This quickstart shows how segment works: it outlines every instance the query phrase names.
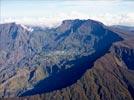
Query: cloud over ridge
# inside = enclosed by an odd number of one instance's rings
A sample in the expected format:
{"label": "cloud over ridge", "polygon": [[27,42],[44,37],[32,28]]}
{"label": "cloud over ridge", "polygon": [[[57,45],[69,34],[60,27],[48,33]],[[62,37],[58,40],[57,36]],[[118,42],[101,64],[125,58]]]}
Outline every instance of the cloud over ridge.
{"label": "cloud over ridge", "polygon": [[134,2],[132,1],[115,0],[111,1],[102,0],[100,1],[97,0],[93,1],[87,0],[83,1],[79,0],[67,0],[60,2],[58,0],[52,1],[46,1],[24,0],[16,1],[18,0],[13,0],[12,2],[9,0],[2,0],[1,6],[1,10],[0,23],[17,22],[15,23],[30,24],[41,25],[54,26],[60,24],[62,20],[69,19],[91,19],[95,20],[100,21],[107,25],[113,25],[117,24],[122,25],[129,25],[134,26],[134,9],[132,9],[134,4]]}
{"label": "cloud over ridge", "polygon": [[70,14],[64,13],[60,13],[56,15],[55,15],[52,17],[46,18],[48,17],[9,17],[3,18],[1,19],[1,23],[6,23],[13,22],[25,24],[29,24],[34,25],[34,24],[38,25],[42,25],[49,26],[49,27],[56,26],[61,23],[62,20],[71,19],[91,19],[95,20],[100,21],[107,25],[127,25],[134,26],[134,13],[118,14],[113,15],[113,14],[108,13],[97,15],[86,14],[78,12],[72,11],[74,12],[68,13]]}

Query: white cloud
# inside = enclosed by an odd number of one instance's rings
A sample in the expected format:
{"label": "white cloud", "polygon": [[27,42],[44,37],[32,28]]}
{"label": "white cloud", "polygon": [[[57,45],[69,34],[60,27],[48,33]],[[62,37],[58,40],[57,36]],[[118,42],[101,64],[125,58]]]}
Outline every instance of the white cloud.
{"label": "white cloud", "polygon": [[117,24],[122,25],[127,25],[134,26],[134,13],[119,14],[114,15],[115,14],[106,13],[108,14],[100,15],[99,15],[95,17],[92,18],[100,21],[107,25],[119,25]]}
{"label": "white cloud", "polygon": [[105,24],[108,25],[118,25],[116,24],[125,25],[129,25],[134,26],[134,13],[130,13],[118,14],[114,14],[116,15],[109,13],[101,14],[97,15],[87,14],[75,11],[73,11],[69,13],[64,13],[62,12],[53,16],[52,16],[48,18],[46,17],[47,18],[43,17],[31,17],[11,18],[13,17],[6,18],[2,18],[1,23],[15,22],[23,24],[30,24],[39,25],[43,25],[51,27],[56,26],[60,24],[62,20],[69,19],[92,19],[100,21]]}

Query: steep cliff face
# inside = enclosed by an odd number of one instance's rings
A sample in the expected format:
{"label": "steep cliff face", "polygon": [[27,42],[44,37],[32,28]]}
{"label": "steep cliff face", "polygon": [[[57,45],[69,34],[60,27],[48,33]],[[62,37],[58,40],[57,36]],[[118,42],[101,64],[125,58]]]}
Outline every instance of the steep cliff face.
{"label": "steep cliff face", "polygon": [[[129,69],[134,70],[134,46],[128,46],[126,45],[128,41],[122,41],[124,42],[119,43],[121,42],[115,44],[112,49],[113,49],[114,54],[115,54],[118,59],[120,63],[123,63],[121,64],[125,66]],[[130,41],[134,43],[134,41],[133,42],[132,40]]]}
{"label": "steep cliff face", "polygon": [[31,29],[26,27],[19,24],[14,23],[11,23],[7,24],[1,24],[0,27],[0,97],[5,96],[11,95],[12,96],[19,92],[21,88],[22,89],[29,87],[31,83],[33,84],[33,82],[29,83],[28,80],[29,79],[31,72],[32,74],[33,70],[36,75],[34,78],[36,79],[34,80],[40,80],[44,76],[44,72],[42,72],[42,68],[40,68],[40,66],[37,68],[30,67],[29,68],[28,63],[32,63],[30,61],[33,54],[31,54],[31,49],[29,45],[30,33],[31,35],[32,31]]}
{"label": "steep cliff face", "polygon": [[[133,60],[134,50],[133,39],[131,35],[131,39],[126,38],[127,34],[120,35],[123,33],[120,30],[118,33],[117,29],[111,28],[108,27],[99,22],[91,20],[65,20],[59,27],[50,29],[37,27],[27,27],[13,23],[9,24],[0,25],[0,43],[2,44],[0,48],[0,66],[1,64],[0,73],[0,96],[5,97],[24,96],[35,95],[35,96],[28,97],[12,98],[15,99],[43,99],[50,100],[48,99],[61,100],[71,100],[69,99],[78,100],[76,99],[84,100],[88,99],[109,100],[117,99],[122,100],[131,100],[133,97],[134,86],[133,77]],[[34,94],[38,94],[43,93],[46,92],[45,94],[37,95]],[[121,41],[123,37],[125,40]],[[11,48],[7,47],[11,45]]]}

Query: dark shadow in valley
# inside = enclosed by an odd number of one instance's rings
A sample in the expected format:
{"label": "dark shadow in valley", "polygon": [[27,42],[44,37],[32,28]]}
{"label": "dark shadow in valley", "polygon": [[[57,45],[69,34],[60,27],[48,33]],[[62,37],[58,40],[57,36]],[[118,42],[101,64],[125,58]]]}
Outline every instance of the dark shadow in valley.
{"label": "dark shadow in valley", "polygon": [[[131,83],[130,80],[127,79],[126,76],[123,75],[123,79],[127,85],[128,89],[128,90],[130,93],[133,99],[134,100],[134,87]],[[127,74],[126,73],[126,75],[127,75]]]}
{"label": "dark shadow in valley", "polygon": [[126,65],[127,65],[128,69],[134,70],[134,52],[132,48],[129,53],[126,53],[125,50],[122,54],[122,58]]}
{"label": "dark shadow in valley", "polygon": [[72,65],[71,68],[65,69],[53,74],[47,78],[44,79],[39,82],[35,85],[33,89],[29,90],[28,90],[25,92],[21,94],[18,94],[18,96],[27,96],[31,95],[40,94],[45,92],[49,92],[55,90],[61,89],[71,85],[77,82],[77,80],[81,78],[84,73],[85,73],[87,69],[91,68],[96,60],[102,56],[107,52],[108,52],[108,51],[111,46],[113,42],[117,41],[122,40],[118,35],[114,34],[111,31],[111,35],[110,33],[103,38],[105,38],[103,41],[103,39],[98,42],[97,45],[94,46],[95,51],[96,52],[88,56],[84,56],[80,58],[78,58],[75,60],[69,61],[65,63],[62,67],[64,67],[66,65]]}
{"label": "dark shadow in valley", "polygon": [[115,47],[115,51],[118,58],[120,59],[121,57],[121,59],[126,65],[128,69],[133,70],[134,70],[134,49],[132,48],[133,49],[127,48],[123,47],[125,48],[122,47],[122,48]]}

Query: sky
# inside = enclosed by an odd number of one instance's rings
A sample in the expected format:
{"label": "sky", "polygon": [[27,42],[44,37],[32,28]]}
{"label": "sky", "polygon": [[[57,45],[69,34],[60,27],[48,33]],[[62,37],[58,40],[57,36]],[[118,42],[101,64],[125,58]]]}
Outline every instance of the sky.
{"label": "sky", "polygon": [[121,25],[134,26],[134,1],[132,0],[0,0],[0,23],[4,23],[13,22],[25,24],[45,25],[51,26],[56,25],[59,23],[59,25],[61,21],[67,19],[91,19],[99,21],[107,25]]}

